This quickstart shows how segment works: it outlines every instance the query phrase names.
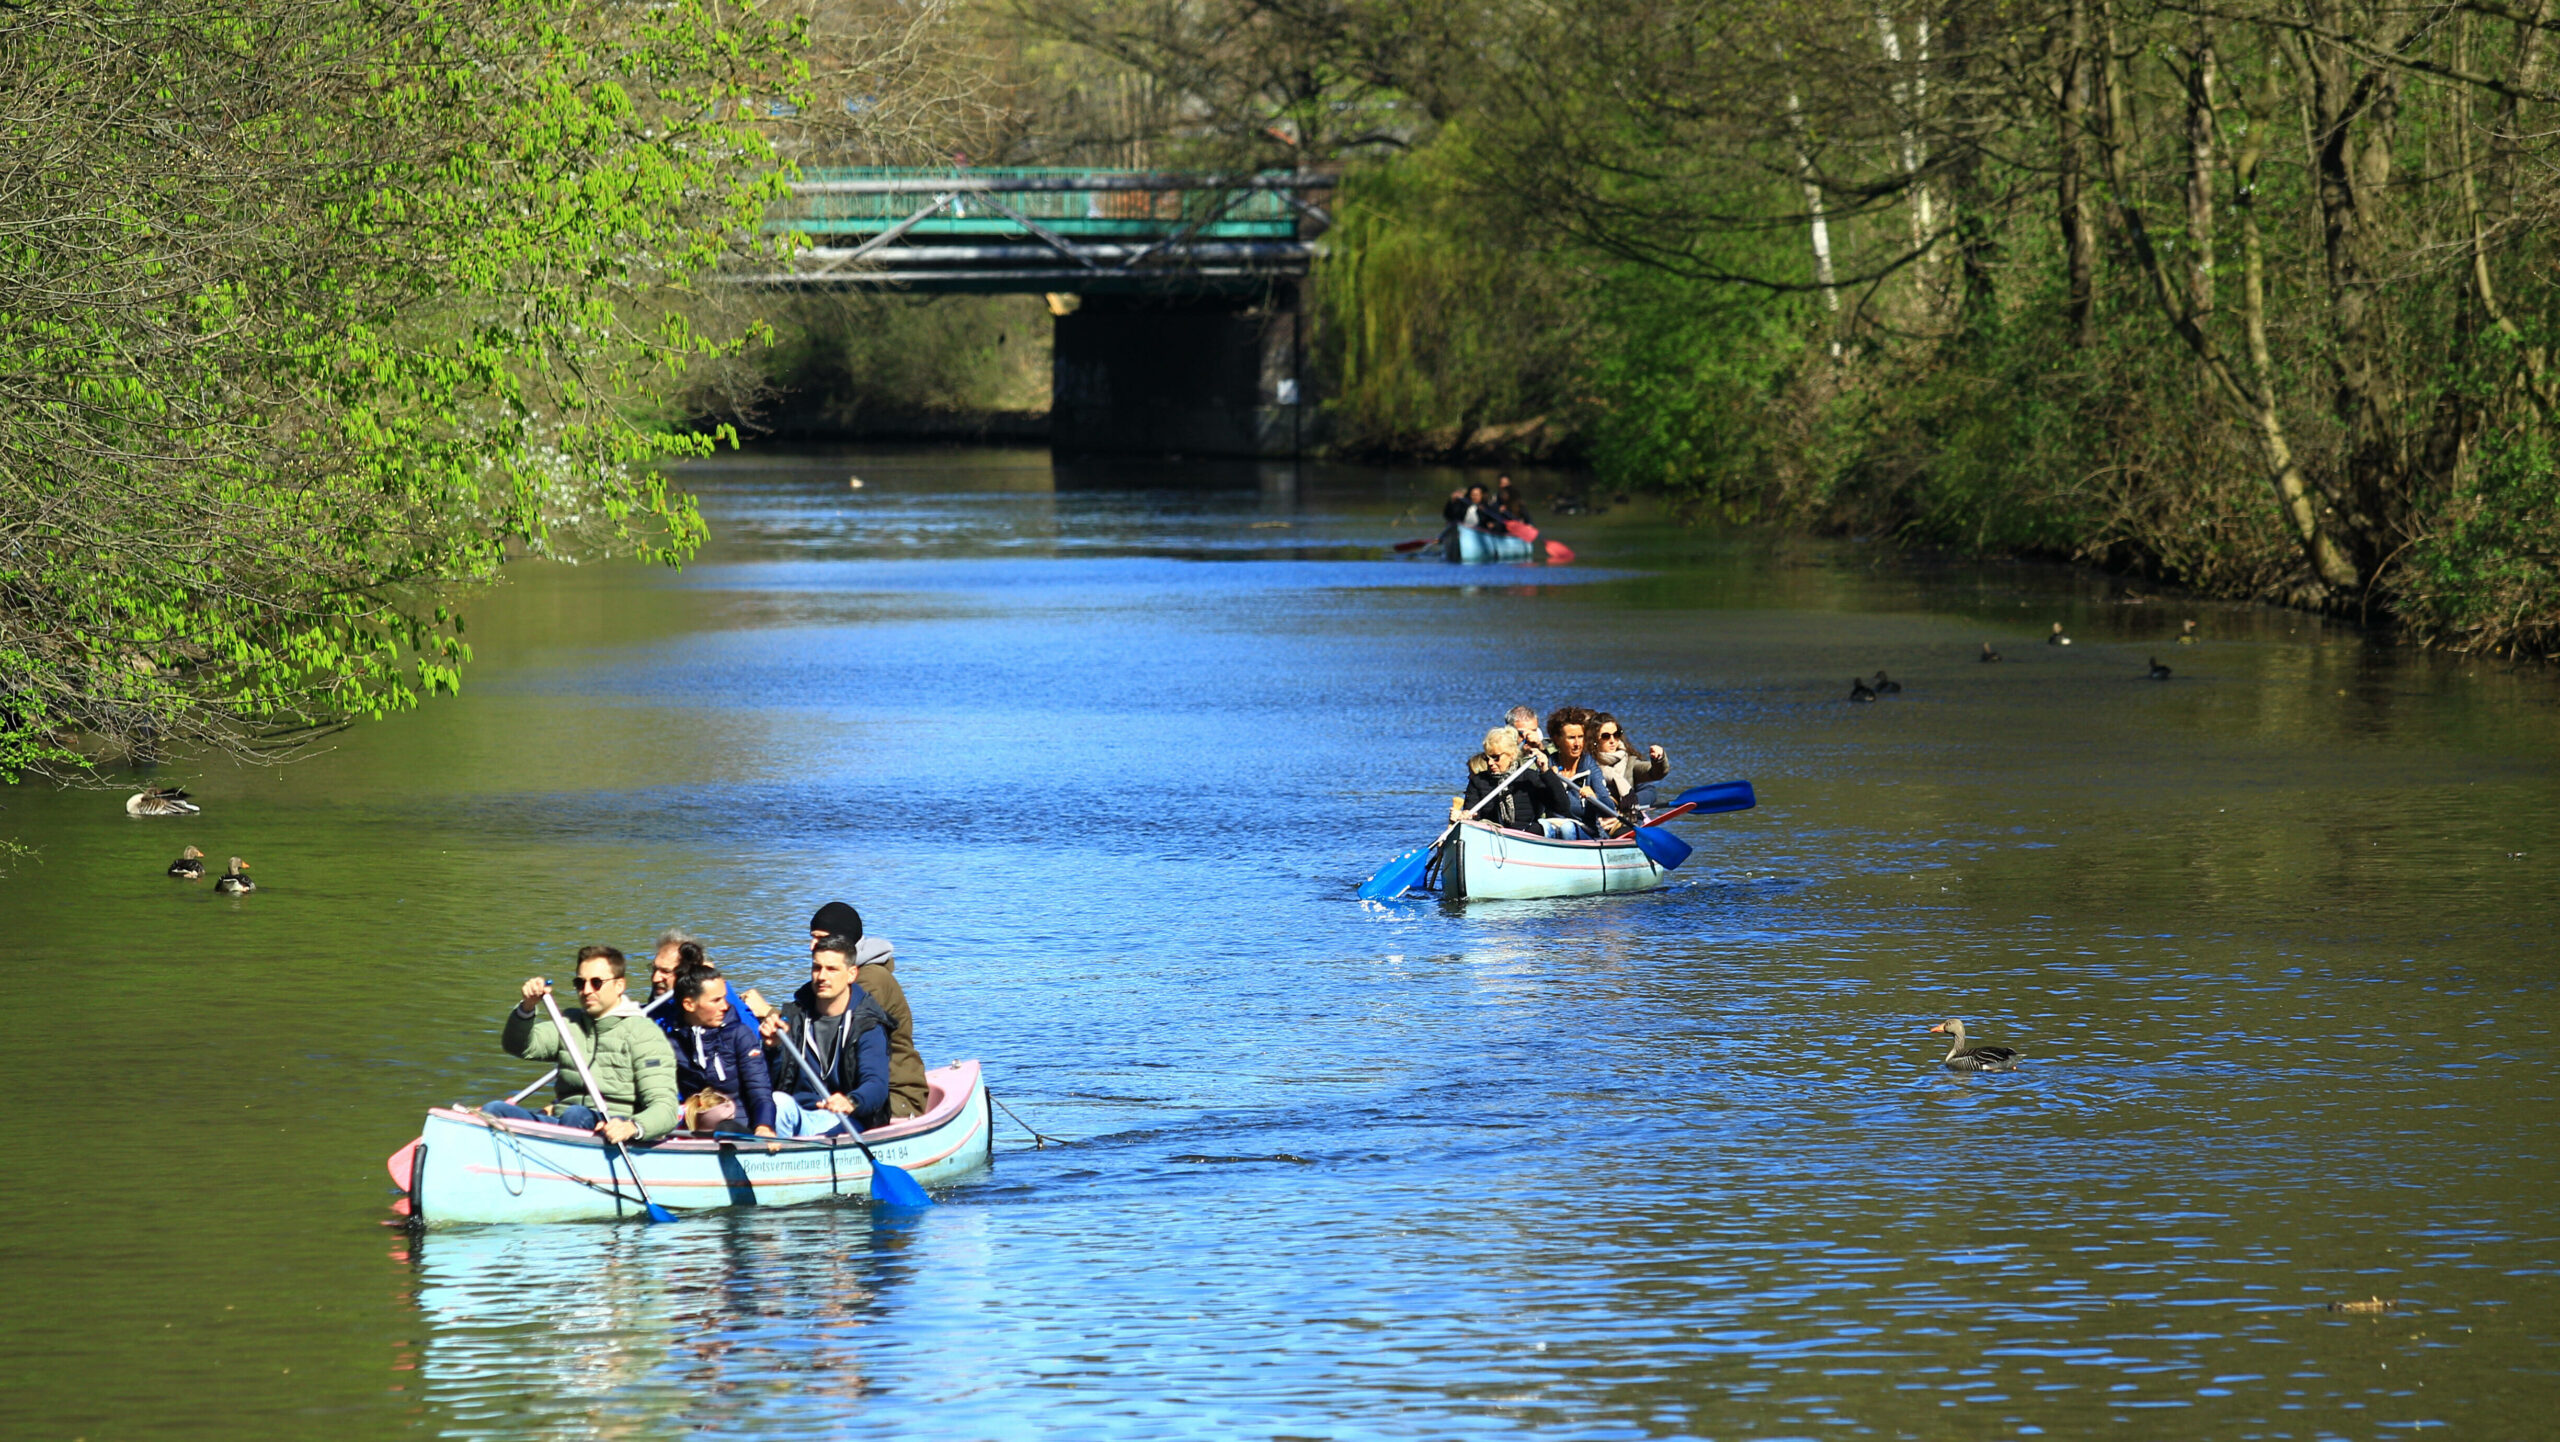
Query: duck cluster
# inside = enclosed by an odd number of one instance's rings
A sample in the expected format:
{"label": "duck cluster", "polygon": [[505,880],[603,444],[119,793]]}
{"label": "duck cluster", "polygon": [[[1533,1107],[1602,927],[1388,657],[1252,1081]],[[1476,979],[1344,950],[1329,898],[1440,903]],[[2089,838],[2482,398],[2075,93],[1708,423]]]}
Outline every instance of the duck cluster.
{"label": "duck cluster", "polygon": [[[147,788],[126,800],[125,807],[128,814],[137,817],[196,814],[202,810],[182,789],[156,786]],[[229,857],[226,872],[215,880],[215,890],[227,894],[245,894],[255,890],[255,884],[246,874],[249,864],[237,856]],[[166,875],[175,879],[195,881],[204,879],[206,872],[205,854],[191,844],[166,869]]]}
{"label": "duck cluster", "polygon": [[[1872,683],[1862,679],[1853,679],[1849,700],[1854,703],[1874,702],[1882,695],[1897,692],[1902,688],[1880,670]],[[2166,681],[2172,678],[2172,669],[2153,656],[2147,658],[2146,678],[2155,681]],[[2062,623],[2058,621],[2051,623],[2045,639],[2048,646],[2065,647],[2073,644]],[[1989,640],[1980,642],[1979,663],[2000,663],[2006,658]],[[2182,622],[2182,629],[2176,640],[2179,645],[2196,644],[2196,622],[2190,619]]]}
{"label": "duck cluster", "polygon": [[[229,857],[227,871],[215,880],[215,890],[227,894],[244,894],[255,890],[255,883],[245,874],[249,864],[237,856]],[[179,858],[171,863],[165,874],[173,878],[192,881],[204,879],[206,869],[204,855],[199,849],[191,845],[184,848]]]}

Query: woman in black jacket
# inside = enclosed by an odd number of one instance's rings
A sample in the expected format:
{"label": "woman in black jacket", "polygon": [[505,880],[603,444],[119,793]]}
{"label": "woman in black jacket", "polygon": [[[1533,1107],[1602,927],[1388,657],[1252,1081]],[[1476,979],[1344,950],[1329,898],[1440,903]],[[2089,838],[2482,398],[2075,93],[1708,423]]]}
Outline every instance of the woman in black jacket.
{"label": "woman in black jacket", "polygon": [[1466,795],[1452,798],[1451,821],[1472,817],[1506,829],[1537,834],[1544,816],[1576,814],[1570,797],[1564,792],[1542,750],[1527,754],[1531,769],[1504,788],[1503,783],[1525,760],[1518,731],[1508,724],[1485,733],[1484,751],[1469,759]]}

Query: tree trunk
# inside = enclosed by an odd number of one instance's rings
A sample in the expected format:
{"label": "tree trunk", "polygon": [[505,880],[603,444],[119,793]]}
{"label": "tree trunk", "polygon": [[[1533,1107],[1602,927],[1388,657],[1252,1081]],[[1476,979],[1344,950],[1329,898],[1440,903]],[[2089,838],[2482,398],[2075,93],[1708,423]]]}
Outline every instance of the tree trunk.
{"label": "tree trunk", "polygon": [[[2380,332],[2371,302],[2386,267],[2374,258],[2390,176],[2399,82],[2396,69],[2370,64],[2359,75],[2343,45],[2311,38],[2298,47],[2310,79],[2315,193],[2321,216],[2330,314],[2332,410],[2347,439],[2343,493],[2346,527],[2364,562],[2370,563],[2392,544],[2393,522],[2405,504],[2409,469],[2394,413],[2398,398],[2382,365]],[[2313,23],[2335,34],[2355,33],[2358,19],[2338,0],[2311,0],[2305,9]],[[2370,43],[2389,50],[2396,37],[2369,34]]]}
{"label": "tree trunk", "polygon": [[2066,269],[2066,333],[2072,345],[2085,347],[2094,341],[2094,292],[2095,240],[2084,183],[2084,146],[2089,120],[2089,0],[2070,0],[2064,45],[2059,101],[2057,198]]}
{"label": "tree trunk", "polygon": [[[1817,182],[1808,145],[1799,93],[1791,83],[1787,91],[1787,116],[1797,173],[1806,198],[1815,271],[1827,310],[1836,318],[1839,308],[1832,252],[1822,189]],[[1836,329],[1829,346],[1834,359],[1840,356],[1842,348]],[[1785,58],[1783,46],[1778,53],[1782,62]]]}
{"label": "tree trunk", "polygon": [[2187,217],[2189,310],[2202,324],[2216,310],[2214,197],[2218,176],[2214,154],[2216,125],[2214,92],[2219,62],[2208,24],[2200,19],[2187,73]]}
{"label": "tree trunk", "polygon": [[2130,124],[2124,79],[2117,71],[2111,24],[2107,60],[2095,73],[2103,93],[2102,124],[2095,136],[2127,243],[2150,283],[2156,303],[2201,363],[2213,390],[2245,417],[2259,445],[2262,464],[2288,528],[2300,544],[2316,580],[2310,600],[2323,600],[2360,588],[2364,572],[2343,545],[2296,457],[2277,401],[2274,366],[2266,328],[2264,250],[2255,214],[2255,189],[2264,129],[2253,117],[2241,153],[2235,157],[2235,206],[2242,220],[2243,252],[2242,318],[2249,351],[2250,373],[2245,379],[2235,371],[2213,335],[2188,303],[2188,291],[2170,272],[2152,240],[2127,163]]}

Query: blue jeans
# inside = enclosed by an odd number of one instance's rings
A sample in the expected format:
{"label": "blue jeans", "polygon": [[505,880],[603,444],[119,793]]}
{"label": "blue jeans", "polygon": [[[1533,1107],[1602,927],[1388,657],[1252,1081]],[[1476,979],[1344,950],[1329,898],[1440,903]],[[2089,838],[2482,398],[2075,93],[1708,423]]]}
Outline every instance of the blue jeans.
{"label": "blue jeans", "polygon": [[561,1107],[557,1115],[548,1116],[508,1101],[494,1101],[482,1105],[479,1110],[485,1115],[522,1120],[548,1121],[584,1130],[592,1130],[604,1120],[603,1116],[589,1107],[574,1104]]}
{"label": "blue jeans", "polygon": [[775,1129],[778,1135],[788,1137],[811,1137],[825,1135],[840,1128],[850,1131],[849,1119],[834,1112],[813,1108],[804,1109],[789,1093],[776,1090],[773,1095],[776,1112]]}

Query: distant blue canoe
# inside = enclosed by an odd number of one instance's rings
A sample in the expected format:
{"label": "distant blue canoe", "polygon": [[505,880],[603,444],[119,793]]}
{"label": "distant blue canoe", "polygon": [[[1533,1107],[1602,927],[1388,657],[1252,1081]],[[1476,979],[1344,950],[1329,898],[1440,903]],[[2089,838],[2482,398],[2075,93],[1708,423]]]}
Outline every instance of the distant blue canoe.
{"label": "distant blue canoe", "polygon": [[1534,558],[1532,543],[1514,536],[1494,534],[1460,524],[1451,528],[1444,550],[1447,560],[1459,563],[1527,562]]}

